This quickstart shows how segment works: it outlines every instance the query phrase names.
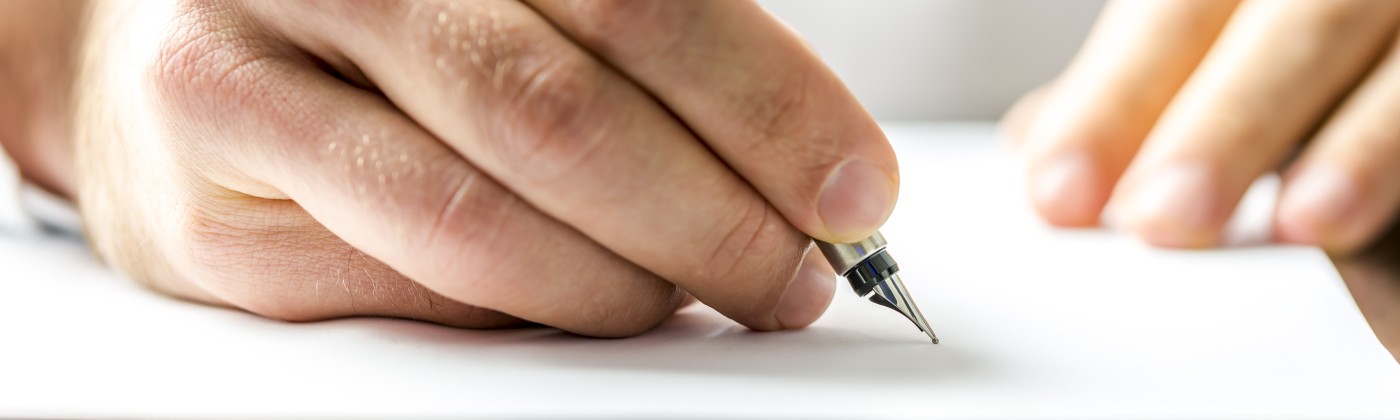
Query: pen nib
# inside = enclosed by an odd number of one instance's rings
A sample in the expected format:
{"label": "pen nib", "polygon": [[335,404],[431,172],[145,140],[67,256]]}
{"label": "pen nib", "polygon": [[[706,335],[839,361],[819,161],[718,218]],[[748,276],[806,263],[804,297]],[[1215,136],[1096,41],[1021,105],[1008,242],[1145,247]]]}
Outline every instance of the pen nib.
{"label": "pen nib", "polygon": [[898,274],[892,274],[889,278],[877,284],[868,298],[875,303],[898,311],[915,324],[919,329],[927,334],[934,344],[938,344],[939,340],[930,327],[924,317],[910,297]]}

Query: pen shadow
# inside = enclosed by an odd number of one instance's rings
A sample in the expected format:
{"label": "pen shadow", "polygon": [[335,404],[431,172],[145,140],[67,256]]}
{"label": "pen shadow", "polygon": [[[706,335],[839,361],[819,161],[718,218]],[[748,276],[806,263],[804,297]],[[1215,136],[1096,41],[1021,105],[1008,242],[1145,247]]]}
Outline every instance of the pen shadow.
{"label": "pen shadow", "polygon": [[614,371],[643,371],[754,378],[843,381],[854,384],[864,382],[884,384],[933,382],[974,373],[980,365],[972,354],[948,345],[933,345],[915,333],[907,339],[894,340],[847,329],[815,327],[794,331],[772,332],[753,332],[719,316],[684,312],[675,316],[651,332],[634,338],[604,339],[583,337],[548,328],[523,328],[500,330],[463,330],[411,321],[384,319],[356,319],[357,327],[394,341],[410,341],[438,349],[451,358],[488,358],[505,366],[516,364],[527,366],[552,365],[570,369]]}

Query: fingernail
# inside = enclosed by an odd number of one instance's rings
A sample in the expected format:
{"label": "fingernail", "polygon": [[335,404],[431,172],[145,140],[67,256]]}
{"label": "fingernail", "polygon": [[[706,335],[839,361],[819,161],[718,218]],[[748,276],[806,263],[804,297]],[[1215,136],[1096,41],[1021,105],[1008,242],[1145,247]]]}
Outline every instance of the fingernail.
{"label": "fingernail", "polygon": [[1171,166],[1151,174],[1134,188],[1128,206],[1127,223],[1148,242],[1159,246],[1194,248],[1212,246],[1217,239],[1217,232],[1224,223],[1224,210],[1220,209],[1219,189],[1211,173],[1201,165],[1184,164]]}
{"label": "fingernail", "polygon": [[1097,224],[1100,211],[1107,198],[1093,162],[1088,156],[1082,153],[1069,153],[1047,159],[1044,164],[1034,165],[1029,172],[1029,186],[1032,202],[1043,217],[1051,224],[1062,226],[1091,226]]}
{"label": "fingernail", "polygon": [[1355,181],[1345,173],[1332,167],[1322,166],[1311,166],[1304,168],[1287,182],[1278,205],[1278,221],[1280,239],[1287,242],[1303,243],[1327,246],[1332,245],[1349,244],[1360,241],[1365,235],[1365,228],[1371,222],[1360,214],[1360,195]]}
{"label": "fingernail", "polygon": [[826,309],[832,300],[836,286],[834,273],[818,252],[813,250],[807,256],[795,277],[780,301],[774,315],[782,329],[802,328],[816,321]]}
{"label": "fingernail", "polygon": [[875,230],[885,221],[892,209],[894,197],[894,187],[889,176],[877,166],[866,161],[857,159],[845,162],[828,178],[819,198],[818,211],[829,233],[837,240],[857,241]]}

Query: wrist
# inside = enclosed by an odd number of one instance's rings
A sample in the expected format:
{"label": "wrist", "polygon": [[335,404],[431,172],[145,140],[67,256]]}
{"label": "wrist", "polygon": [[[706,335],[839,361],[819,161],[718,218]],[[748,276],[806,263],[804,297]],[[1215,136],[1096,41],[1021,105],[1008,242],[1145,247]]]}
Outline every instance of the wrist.
{"label": "wrist", "polygon": [[71,130],[71,98],[77,59],[77,41],[87,1],[9,0],[0,2],[0,144],[15,162],[26,180],[63,197],[72,197],[75,182]]}

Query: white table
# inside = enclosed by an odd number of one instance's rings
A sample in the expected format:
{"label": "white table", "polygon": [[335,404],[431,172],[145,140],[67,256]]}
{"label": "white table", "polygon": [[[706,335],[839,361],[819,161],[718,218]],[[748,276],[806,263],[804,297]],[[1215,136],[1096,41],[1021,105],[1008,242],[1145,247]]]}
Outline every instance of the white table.
{"label": "white table", "polygon": [[[370,417],[555,416],[1004,417],[1400,417],[1400,368],[1372,336],[1324,254],[1314,248],[1265,246],[1247,234],[1254,219],[1244,215],[1236,247],[1208,252],[1154,250],[1105,230],[1057,231],[1039,224],[1022,202],[1014,166],[992,143],[988,124],[889,125],[901,157],[904,185],[899,209],[885,229],[912,293],[945,342],[935,347],[896,313],[855,299],[843,284],[828,315],[805,331],[760,334],[747,331],[701,306],[690,307],[652,333],[629,340],[594,340],[543,329],[468,331],[398,320],[355,319],[301,325],[269,321],[236,311],[199,306],[147,292],[102,267],[74,239],[0,240],[0,417]],[[1260,199],[1257,193],[1246,208],[1260,209]]]}

